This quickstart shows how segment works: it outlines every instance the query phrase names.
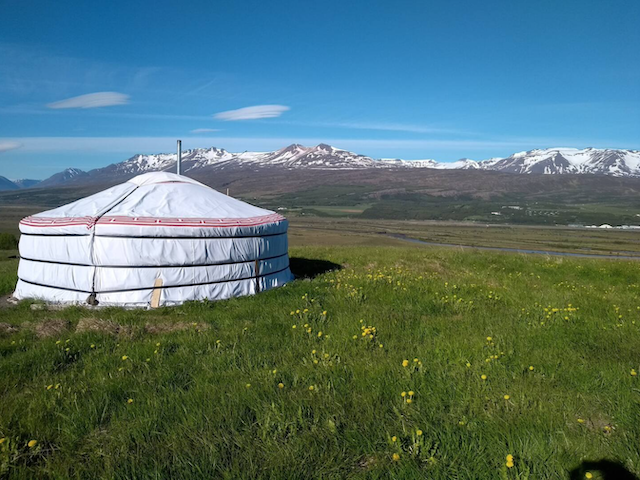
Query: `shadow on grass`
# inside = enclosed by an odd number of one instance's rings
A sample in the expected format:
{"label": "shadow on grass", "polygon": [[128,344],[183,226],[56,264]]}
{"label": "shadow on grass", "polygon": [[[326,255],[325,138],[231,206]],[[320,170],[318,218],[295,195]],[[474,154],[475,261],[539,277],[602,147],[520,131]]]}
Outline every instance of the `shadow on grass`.
{"label": "shadow on grass", "polygon": [[290,269],[296,278],[314,278],[317,276],[333,270],[338,270],[342,268],[340,265],[326,260],[311,259],[295,257],[291,257],[290,260]]}
{"label": "shadow on grass", "polygon": [[597,472],[599,473],[599,478],[606,480],[639,480],[638,477],[625,468],[621,463],[604,459],[597,461],[584,461],[576,468],[569,473],[570,480],[583,480],[586,478],[591,478],[586,476],[587,472],[593,474]]}

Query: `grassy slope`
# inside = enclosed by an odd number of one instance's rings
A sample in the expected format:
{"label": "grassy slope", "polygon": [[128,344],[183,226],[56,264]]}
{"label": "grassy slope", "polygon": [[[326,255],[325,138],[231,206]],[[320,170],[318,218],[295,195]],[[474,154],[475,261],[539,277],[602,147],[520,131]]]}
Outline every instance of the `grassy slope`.
{"label": "grassy slope", "polygon": [[[500,478],[557,478],[586,458],[612,458],[640,474],[638,379],[629,373],[638,368],[639,328],[638,272],[636,263],[554,259],[433,249],[358,247],[295,247],[292,257],[327,260],[345,268],[253,297],[156,311],[86,310],[34,311],[24,305],[1,311],[2,321],[24,327],[20,332],[0,337],[0,439],[0,466],[8,477],[227,478]],[[130,327],[130,334],[73,333],[73,326],[84,317],[96,317]],[[71,321],[71,331],[38,340],[25,324],[59,318]],[[160,334],[144,332],[145,323],[187,322],[186,331]],[[13,282],[15,262],[3,262],[1,288]],[[362,338],[361,326],[376,326],[375,339]],[[507,453],[516,457],[513,469],[504,467]],[[403,401],[402,392],[415,391],[412,404]],[[39,443],[31,449],[25,444],[33,438]]]}

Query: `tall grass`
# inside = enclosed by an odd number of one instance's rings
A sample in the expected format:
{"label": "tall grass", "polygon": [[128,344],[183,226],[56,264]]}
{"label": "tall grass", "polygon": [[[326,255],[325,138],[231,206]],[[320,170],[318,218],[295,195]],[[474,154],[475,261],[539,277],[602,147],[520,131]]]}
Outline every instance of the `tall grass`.
{"label": "tall grass", "polygon": [[[27,304],[0,311],[3,323],[21,328],[0,338],[0,472],[5,477],[158,478],[537,478],[561,478],[584,460],[606,458],[621,462],[632,471],[640,474],[640,400],[638,379],[640,342],[639,277],[637,263],[549,258],[411,248],[306,248],[292,249],[298,266],[317,276],[248,298],[187,304],[179,308],[145,311],[65,309],[61,311],[31,310]],[[69,322],[69,329],[50,336],[57,318]],[[75,327],[89,322],[96,329],[77,333]],[[341,269],[321,273],[330,262]]]}

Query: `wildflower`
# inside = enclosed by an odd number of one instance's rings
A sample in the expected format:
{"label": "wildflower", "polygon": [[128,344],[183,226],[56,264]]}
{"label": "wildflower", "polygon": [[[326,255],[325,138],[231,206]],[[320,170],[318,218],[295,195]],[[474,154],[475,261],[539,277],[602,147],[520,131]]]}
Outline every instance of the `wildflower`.
{"label": "wildflower", "polygon": [[156,350],[158,349],[154,350],[154,354],[158,354],[158,350]]}
{"label": "wildflower", "polygon": [[409,391],[408,394],[410,396],[414,396],[414,392],[413,391]]}
{"label": "wildflower", "polygon": [[134,403],[134,400],[131,398],[130,397],[127,401],[128,404],[130,404]]}
{"label": "wildflower", "polygon": [[406,401],[407,404],[411,404],[413,400],[410,398],[409,397]]}
{"label": "wildflower", "polygon": [[585,474],[585,478],[590,479],[592,479],[593,478],[593,474],[590,472],[586,472]]}
{"label": "wildflower", "polygon": [[505,394],[503,398],[505,399],[503,400],[508,400],[510,399],[510,395],[506,394]]}
{"label": "wildflower", "polygon": [[534,370],[534,366],[529,366],[529,370],[532,371]]}
{"label": "wildflower", "polygon": [[6,439],[7,438],[2,437],[4,438],[0,438],[0,445],[4,443]]}
{"label": "wildflower", "polygon": [[322,315],[325,316],[327,315],[327,311],[326,310],[322,312]]}
{"label": "wildflower", "polygon": [[[160,341],[159,343],[158,341],[156,344],[156,347],[160,347],[161,345]],[[219,339],[218,342],[219,344]]]}
{"label": "wildflower", "polygon": [[404,398],[405,397],[407,393],[404,391],[401,393],[402,398],[403,397]]}
{"label": "wildflower", "polygon": [[466,365],[466,367],[470,368],[471,367],[471,363],[469,362],[467,362]]}
{"label": "wildflower", "polygon": [[145,362],[146,360],[146,362],[150,362],[151,359],[150,358],[146,358]]}
{"label": "wildflower", "polygon": [[506,456],[506,464],[507,468],[512,468],[514,465],[513,458],[514,457],[510,454]]}
{"label": "wildflower", "polygon": [[310,386],[309,387],[309,391],[313,391],[314,390],[314,386],[312,385]]}
{"label": "wildflower", "polygon": [[396,442],[397,440],[397,436],[392,436],[391,438],[392,442]]}
{"label": "wildflower", "polygon": [[314,355],[316,354],[316,350],[314,348],[314,351],[313,349],[311,353]]}
{"label": "wildflower", "polygon": [[295,325],[296,324],[292,325],[292,329],[296,329],[298,327]]}
{"label": "wildflower", "polygon": [[278,388],[282,389],[284,388],[284,384],[283,383],[279,383],[278,386]]}
{"label": "wildflower", "polygon": [[483,381],[486,380],[487,380],[487,375],[483,374],[482,373],[481,378]]}
{"label": "wildflower", "polygon": [[489,336],[486,338],[487,342],[491,342],[492,341],[492,337],[490,336]]}
{"label": "wildflower", "polygon": [[632,376],[637,376],[637,373],[635,369],[631,369],[630,374]]}
{"label": "wildflower", "polygon": [[578,418],[577,421],[578,423],[583,424],[584,422],[585,421],[581,418]]}
{"label": "wildflower", "polygon": [[249,384],[248,382],[246,385],[246,388],[250,388],[251,386],[250,382]]}
{"label": "wildflower", "polygon": [[59,383],[55,385],[54,389],[59,389],[61,385]]}
{"label": "wildflower", "polygon": [[277,372],[277,369],[273,369],[275,370],[272,370],[272,374],[274,374],[274,376]]}
{"label": "wildflower", "polygon": [[291,311],[290,315],[295,315],[295,311]]}
{"label": "wildflower", "polygon": [[409,361],[405,359],[404,361],[403,359],[402,365],[403,367],[407,367],[409,365]]}
{"label": "wildflower", "polygon": [[299,308],[297,311],[296,309],[296,314],[299,314],[300,312]]}
{"label": "wildflower", "polygon": [[392,458],[393,461],[396,462],[400,460],[400,455],[397,453],[393,453]]}
{"label": "wildflower", "polygon": [[322,331],[319,331],[317,335],[318,337],[322,337],[323,333]]}
{"label": "wildflower", "polygon": [[383,348],[383,344],[379,344],[379,348]]}
{"label": "wildflower", "polygon": [[124,355],[120,358],[122,358],[122,361],[126,361],[129,357],[126,355]]}
{"label": "wildflower", "polygon": [[352,339],[353,338],[355,340],[358,338],[357,335],[353,335]]}
{"label": "wildflower", "polygon": [[417,430],[416,431],[416,435],[418,436],[422,436],[423,432],[423,431],[419,429]]}
{"label": "wildflower", "polygon": [[95,347],[95,344],[91,344],[90,347],[92,349],[96,348]]}
{"label": "wildflower", "polygon": [[56,345],[58,345],[62,343],[61,340],[57,340],[59,341],[56,341]]}
{"label": "wildflower", "polygon": [[45,388],[48,390],[52,389],[53,387],[53,385],[49,385]]}
{"label": "wildflower", "polygon": [[416,364],[417,362],[418,364],[419,360],[418,358],[414,358],[414,360],[413,360]]}
{"label": "wildflower", "polygon": [[308,311],[308,309],[304,309],[303,312],[303,313],[307,313]]}
{"label": "wildflower", "polygon": [[32,448],[36,446],[38,442],[36,441],[38,440],[30,440],[27,445],[28,445],[29,448]]}

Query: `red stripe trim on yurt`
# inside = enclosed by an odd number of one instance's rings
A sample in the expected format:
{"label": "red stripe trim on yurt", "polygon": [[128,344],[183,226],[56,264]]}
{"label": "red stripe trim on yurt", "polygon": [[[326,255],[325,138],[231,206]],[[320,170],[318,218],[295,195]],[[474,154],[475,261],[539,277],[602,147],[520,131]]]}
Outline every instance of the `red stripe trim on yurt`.
{"label": "red stripe trim on yurt", "polygon": [[85,225],[90,229],[94,224],[103,225],[143,226],[182,227],[211,227],[215,228],[257,226],[286,220],[283,216],[274,213],[269,215],[243,218],[169,218],[143,217],[113,216],[103,216],[96,221],[95,217],[25,217],[19,224],[32,227],[56,227]]}

